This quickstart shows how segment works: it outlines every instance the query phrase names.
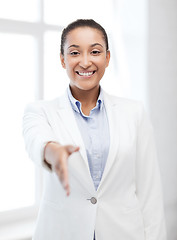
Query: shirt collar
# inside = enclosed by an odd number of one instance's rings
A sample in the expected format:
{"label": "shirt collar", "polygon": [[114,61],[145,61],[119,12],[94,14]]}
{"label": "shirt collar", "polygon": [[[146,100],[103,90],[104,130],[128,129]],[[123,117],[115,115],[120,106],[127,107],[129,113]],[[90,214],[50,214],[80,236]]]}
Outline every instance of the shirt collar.
{"label": "shirt collar", "polygon": [[[82,113],[81,109],[81,105],[80,101],[79,101],[73,97],[72,92],[71,94],[70,86],[68,86],[67,91],[69,100],[70,100],[71,105],[73,109],[74,110],[79,113]],[[100,93],[97,100],[97,104],[96,104],[95,108],[99,108],[99,110],[102,110],[103,106],[103,92],[101,86],[100,87]]]}

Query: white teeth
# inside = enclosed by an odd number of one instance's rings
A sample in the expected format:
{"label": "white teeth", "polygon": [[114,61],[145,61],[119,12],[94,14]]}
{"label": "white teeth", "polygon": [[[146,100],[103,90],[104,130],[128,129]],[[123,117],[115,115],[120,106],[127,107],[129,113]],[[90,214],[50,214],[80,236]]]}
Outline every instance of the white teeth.
{"label": "white teeth", "polygon": [[79,75],[84,76],[89,76],[93,74],[93,72],[78,72]]}

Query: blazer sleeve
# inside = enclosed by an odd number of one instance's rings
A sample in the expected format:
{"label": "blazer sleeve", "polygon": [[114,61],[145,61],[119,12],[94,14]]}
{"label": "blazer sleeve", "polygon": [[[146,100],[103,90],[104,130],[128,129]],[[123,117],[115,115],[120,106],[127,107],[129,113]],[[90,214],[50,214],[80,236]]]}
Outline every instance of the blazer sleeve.
{"label": "blazer sleeve", "polygon": [[47,119],[47,116],[45,112],[44,104],[41,100],[37,102],[33,103],[27,105],[24,112],[23,123],[23,133],[25,144],[26,149],[30,158],[36,163],[41,166],[48,168],[46,169],[50,169],[49,165],[44,161],[44,151],[45,145],[49,142],[57,142],[57,139]]}
{"label": "blazer sleeve", "polygon": [[142,104],[140,104],[138,124],[137,147],[136,172],[136,191],[137,197],[139,201],[143,217],[145,232],[145,240],[166,240],[166,231],[164,214],[163,203],[162,188],[159,168],[158,164],[155,144],[153,130],[152,126],[143,108]]}

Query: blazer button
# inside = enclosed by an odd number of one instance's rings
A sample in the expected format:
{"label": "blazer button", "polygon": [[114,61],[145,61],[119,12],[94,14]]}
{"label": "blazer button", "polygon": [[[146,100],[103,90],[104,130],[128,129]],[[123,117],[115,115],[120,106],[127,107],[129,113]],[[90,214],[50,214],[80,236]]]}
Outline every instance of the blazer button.
{"label": "blazer button", "polygon": [[94,197],[93,197],[90,199],[92,204],[96,204],[97,203],[97,199]]}

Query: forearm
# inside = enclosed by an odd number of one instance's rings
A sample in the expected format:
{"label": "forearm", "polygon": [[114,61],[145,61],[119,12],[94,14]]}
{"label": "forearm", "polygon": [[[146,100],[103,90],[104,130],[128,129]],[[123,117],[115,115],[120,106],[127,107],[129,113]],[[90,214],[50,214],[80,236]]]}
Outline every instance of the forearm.
{"label": "forearm", "polygon": [[46,118],[44,111],[40,103],[39,102],[35,102],[35,103],[27,105],[24,112],[23,123],[23,133],[25,144],[25,146],[30,158],[37,164],[48,168],[48,165],[45,164],[44,159],[44,149],[47,143],[50,142],[57,142],[57,138],[54,133]]}

